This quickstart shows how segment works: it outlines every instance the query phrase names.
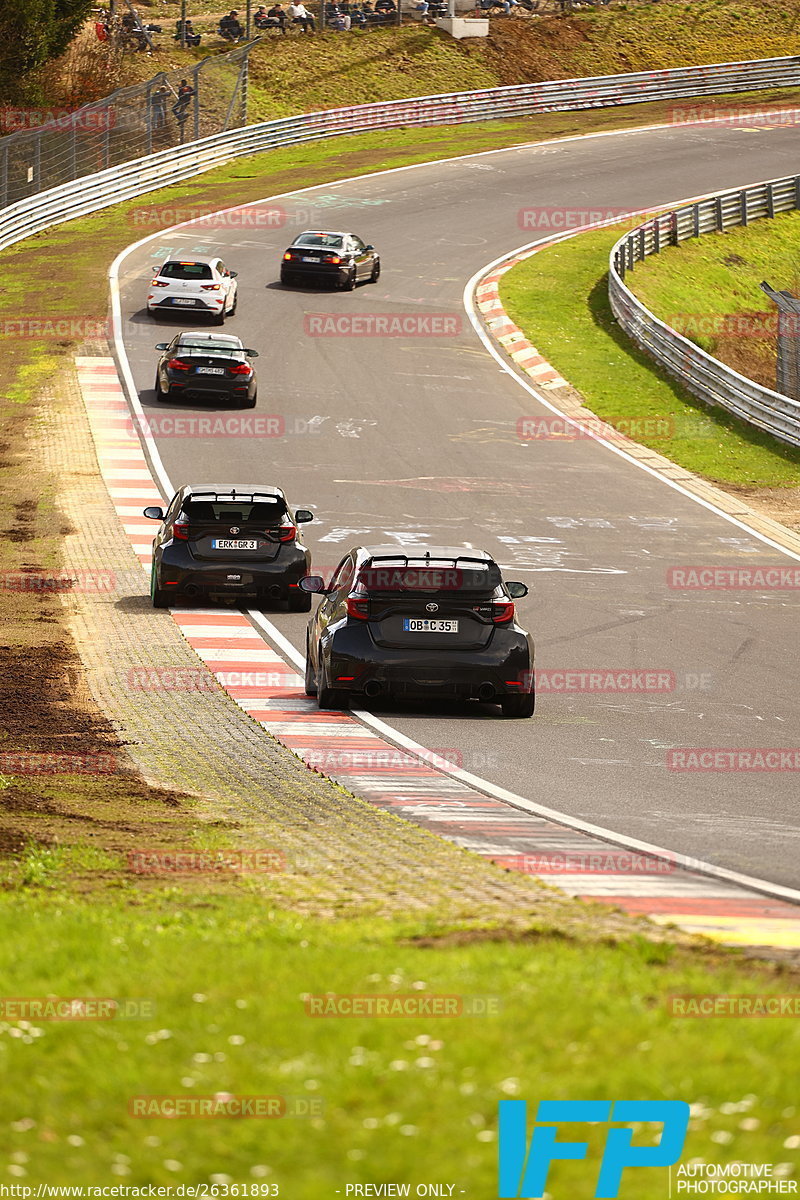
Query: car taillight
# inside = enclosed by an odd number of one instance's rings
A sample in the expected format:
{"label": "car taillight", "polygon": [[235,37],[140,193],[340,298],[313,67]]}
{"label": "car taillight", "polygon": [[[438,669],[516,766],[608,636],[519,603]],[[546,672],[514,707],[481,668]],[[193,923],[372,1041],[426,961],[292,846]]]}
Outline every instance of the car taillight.
{"label": "car taillight", "polygon": [[229,367],[230,372],[235,375],[244,375],[248,376],[252,373],[252,369],[247,363],[241,363]]}
{"label": "car taillight", "polygon": [[187,371],[190,370],[190,365],[177,358],[173,358],[168,361],[167,366],[168,369],[177,370],[183,370]]}
{"label": "car taillight", "polygon": [[289,261],[297,259],[297,255],[289,251],[286,251],[283,257],[285,261]]}
{"label": "car taillight", "polygon": [[498,624],[507,623],[513,620],[515,616],[515,605],[513,600],[502,600],[492,602],[492,619],[493,623]]}
{"label": "car taillight", "polygon": [[168,287],[169,283],[156,278],[151,281],[151,286],[156,287]]}
{"label": "car taillight", "polygon": [[217,284],[201,284],[201,290],[208,291],[216,291],[220,290],[221,285]]}
{"label": "car taillight", "polygon": [[340,256],[334,255],[325,255],[322,260],[327,263],[336,264],[340,264],[342,260]]}
{"label": "car taillight", "polygon": [[188,540],[189,532],[189,522],[184,518],[180,518],[173,523],[172,532],[172,537],[181,540]]}
{"label": "car taillight", "polygon": [[348,596],[346,600],[346,609],[349,616],[359,620],[367,620],[369,617],[369,598],[361,593],[355,593]]}
{"label": "car taillight", "polygon": [[266,534],[271,540],[283,543],[287,543],[293,541],[296,536],[297,530],[295,525],[290,523],[285,523],[278,527],[267,530]]}

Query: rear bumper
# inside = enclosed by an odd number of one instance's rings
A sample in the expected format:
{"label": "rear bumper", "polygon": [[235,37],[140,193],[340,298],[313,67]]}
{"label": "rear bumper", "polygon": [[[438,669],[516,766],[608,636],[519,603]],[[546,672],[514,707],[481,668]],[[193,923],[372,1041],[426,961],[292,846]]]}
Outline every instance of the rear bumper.
{"label": "rear bumper", "polygon": [[281,277],[301,277],[334,283],[344,283],[349,279],[352,268],[348,266],[342,266],[319,264],[297,263],[286,263],[281,266]]}
{"label": "rear bumper", "polygon": [[171,372],[167,372],[167,379],[173,396],[199,397],[224,397],[240,400],[251,397],[255,392],[255,380],[247,380],[243,383],[233,379],[229,380],[211,377],[177,377]]}
{"label": "rear bumper", "polygon": [[199,297],[191,297],[193,304],[175,304],[175,297],[167,296],[163,300],[155,297],[147,301],[148,311],[156,311],[180,313],[205,312],[218,313],[225,303],[224,297],[220,296],[215,300],[210,299],[206,300]]}
{"label": "rear bumper", "polygon": [[[366,635],[371,647],[359,646],[349,627],[336,632],[328,652],[330,686],[373,697],[382,696],[438,697],[491,700],[505,696],[525,694],[533,690],[534,650],[532,640],[522,631],[503,630],[503,640],[496,638],[485,650],[430,652],[376,647]],[[346,641],[342,634],[351,634]]]}
{"label": "rear bumper", "polygon": [[165,592],[186,597],[236,596],[283,601],[296,591],[300,578],[309,573],[311,556],[306,548],[293,547],[288,555],[284,546],[276,559],[268,562],[227,561],[199,562],[191,557],[185,548],[177,549],[173,543],[156,556],[156,572],[157,586]]}

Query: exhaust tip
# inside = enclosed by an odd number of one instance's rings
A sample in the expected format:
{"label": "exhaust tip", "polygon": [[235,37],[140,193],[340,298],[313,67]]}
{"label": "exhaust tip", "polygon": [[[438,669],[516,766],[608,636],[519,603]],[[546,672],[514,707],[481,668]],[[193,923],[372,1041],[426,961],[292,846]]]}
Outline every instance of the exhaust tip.
{"label": "exhaust tip", "polygon": [[481,684],[478,690],[478,698],[482,701],[489,701],[493,700],[496,694],[496,690],[493,684],[486,682]]}
{"label": "exhaust tip", "polygon": [[196,596],[198,593],[198,589],[197,585],[193,584],[187,584],[183,590],[185,595],[190,596]]}
{"label": "exhaust tip", "polygon": [[365,696],[368,698],[375,698],[382,692],[382,686],[377,680],[371,680],[365,685],[364,690]]}

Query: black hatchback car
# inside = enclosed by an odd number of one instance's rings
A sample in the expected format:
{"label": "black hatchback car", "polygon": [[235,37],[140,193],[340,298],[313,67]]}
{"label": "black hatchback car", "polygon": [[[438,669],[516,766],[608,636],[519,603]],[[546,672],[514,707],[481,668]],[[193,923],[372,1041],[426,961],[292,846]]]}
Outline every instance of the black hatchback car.
{"label": "black hatchback car", "polygon": [[257,404],[257,377],[250,360],[258,356],[258,352],[244,347],[237,336],[201,331],[180,332],[171,342],[158,343],[155,348],[162,352],[157,366],[154,387],[156,399],[162,401],[183,397],[191,399],[226,398],[237,401],[240,407],[251,408]]}
{"label": "black hatchback car", "polygon": [[287,602],[290,611],[310,611],[312,597],[298,585],[310,568],[310,552],[303,544],[297,526],[314,519],[310,510],[298,509],[292,513],[280,488],[261,485],[239,484],[222,487],[184,485],[175,495],[164,514],[160,507],[146,507],[144,517],[162,522],[154,540],[151,576],[151,596],[154,607],[163,608],[184,599],[197,597]]}
{"label": "black hatchback car", "polygon": [[534,711],[534,644],[529,634],[517,624],[514,600],[528,593],[525,583],[503,582],[499,567],[486,552],[454,548],[354,548],[340,563],[327,587],[320,576],[310,576],[299,583],[303,590],[324,596],[307,628],[305,693],[318,696],[319,708],[341,708],[355,696],[473,699],[499,703],[506,717],[530,717]]}
{"label": "black hatchback car", "polygon": [[346,290],[352,290],[359,281],[377,282],[380,275],[380,258],[374,247],[365,243],[354,234],[345,232],[306,231],[299,235],[283,255],[280,278],[282,284],[289,285],[307,280],[323,282],[327,281]]}

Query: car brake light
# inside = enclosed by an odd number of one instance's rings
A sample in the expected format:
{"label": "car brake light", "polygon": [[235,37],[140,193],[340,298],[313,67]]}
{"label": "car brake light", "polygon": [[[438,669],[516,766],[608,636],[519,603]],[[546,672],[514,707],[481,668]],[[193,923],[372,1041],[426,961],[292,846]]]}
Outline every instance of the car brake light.
{"label": "car brake light", "polygon": [[297,256],[288,250],[283,257],[285,261],[294,260]]}
{"label": "car brake light", "polygon": [[247,363],[241,363],[229,367],[230,372],[235,375],[248,375],[252,374],[252,369]]}
{"label": "car brake light", "polygon": [[280,526],[266,530],[266,535],[273,541],[284,543],[292,542],[296,536],[297,530],[295,525],[290,523],[285,523]]}
{"label": "car brake light", "polygon": [[492,605],[492,619],[493,623],[498,624],[507,623],[513,620],[515,616],[515,605],[513,600],[502,600],[500,601],[494,601]]}
{"label": "car brake light", "polygon": [[173,538],[180,540],[188,540],[189,532],[189,521],[184,517],[178,519],[173,523],[172,532]]}
{"label": "car brake light", "polygon": [[168,369],[177,370],[183,370],[187,371],[190,370],[190,365],[177,358],[173,358],[168,361],[167,366]]}
{"label": "car brake light", "polygon": [[361,593],[355,593],[348,596],[346,602],[346,609],[349,616],[359,620],[367,620],[369,616],[369,597]]}
{"label": "car brake light", "polygon": [[342,260],[340,256],[334,255],[325,255],[323,261],[328,263],[335,264],[340,264]]}
{"label": "car brake light", "polygon": [[216,291],[220,290],[221,285],[217,284],[201,284],[201,290],[208,291]]}
{"label": "car brake light", "polygon": [[152,280],[151,286],[156,287],[168,287],[169,283],[165,281],[162,281],[157,278]]}

